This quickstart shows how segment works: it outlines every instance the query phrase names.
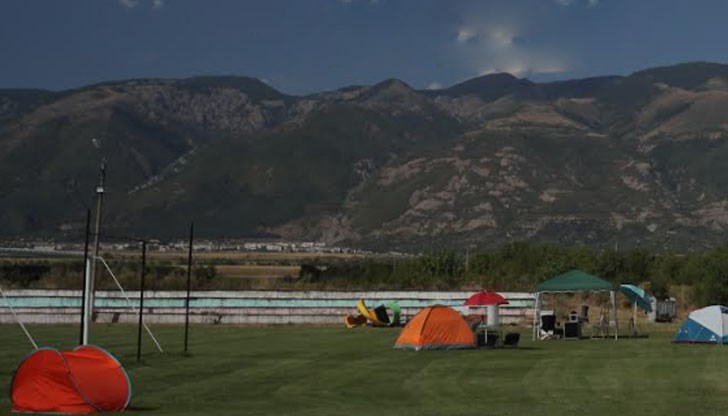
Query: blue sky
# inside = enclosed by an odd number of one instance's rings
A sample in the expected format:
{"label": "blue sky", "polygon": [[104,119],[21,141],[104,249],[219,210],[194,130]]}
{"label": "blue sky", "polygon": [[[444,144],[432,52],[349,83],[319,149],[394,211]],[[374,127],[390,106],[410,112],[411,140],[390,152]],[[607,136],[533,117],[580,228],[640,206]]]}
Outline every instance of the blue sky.
{"label": "blue sky", "polygon": [[610,74],[626,74],[643,68],[689,61],[728,62],[728,0],[278,0],[4,0],[0,5],[0,87],[71,88],[102,81],[135,78],[230,74],[255,76],[286,93],[301,94],[356,84],[370,84],[389,78],[399,78],[417,88],[446,86],[489,72],[507,72],[541,81]]}

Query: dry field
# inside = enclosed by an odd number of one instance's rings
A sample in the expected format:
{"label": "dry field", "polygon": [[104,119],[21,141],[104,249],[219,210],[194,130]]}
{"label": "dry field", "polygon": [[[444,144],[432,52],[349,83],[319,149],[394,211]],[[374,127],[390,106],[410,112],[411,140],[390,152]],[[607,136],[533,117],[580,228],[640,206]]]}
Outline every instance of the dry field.
{"label": "dry field", "polygon": [[288,276],[297,278],[299,276],[300,266],[282,266],[274,265],[270,266],[262,265],[214,265],[215,269],[220,276],[228,278],[282,278]]}

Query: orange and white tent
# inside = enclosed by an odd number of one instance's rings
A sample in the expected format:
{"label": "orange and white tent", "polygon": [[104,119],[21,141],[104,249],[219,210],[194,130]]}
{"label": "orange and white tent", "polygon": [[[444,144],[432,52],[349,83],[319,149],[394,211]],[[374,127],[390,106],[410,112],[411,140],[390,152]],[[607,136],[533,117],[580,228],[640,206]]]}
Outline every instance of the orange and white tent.
{"label": "orange and white tent", "polygon": [[395,344],[394,349],[411,349],[415,350],[438,349],[467,349],[476,347],[476,339],[471,329],[461,315],[449,306],[435,305],[424,309],[415,315],[402,331]]}
{"label": "orange and white tent", "polygon": [[60,352],[54,349],[46,348],[37,350],[22,362],[14,375],[11,386],[11,398],[14,412],[81,414],[97,412],[113,412],[125,410],[129,402],[131,393],[131,386],[127,375],[120,363],[111,354],[100,348],[86,345],[69,352]]}

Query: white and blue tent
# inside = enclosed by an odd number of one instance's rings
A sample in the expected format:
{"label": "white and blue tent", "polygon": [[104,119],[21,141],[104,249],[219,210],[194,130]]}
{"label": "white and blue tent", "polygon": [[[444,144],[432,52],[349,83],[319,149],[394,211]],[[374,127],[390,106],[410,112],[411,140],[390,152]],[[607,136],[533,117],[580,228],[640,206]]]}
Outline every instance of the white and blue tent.
{"label": "white and blue tent", "polygon": [[679,329],[673,341],[676,343],[712,343],[719,344],[728,343],[728,308],[720,305],[714,305],[699,309],[690,313],[687,319]]}

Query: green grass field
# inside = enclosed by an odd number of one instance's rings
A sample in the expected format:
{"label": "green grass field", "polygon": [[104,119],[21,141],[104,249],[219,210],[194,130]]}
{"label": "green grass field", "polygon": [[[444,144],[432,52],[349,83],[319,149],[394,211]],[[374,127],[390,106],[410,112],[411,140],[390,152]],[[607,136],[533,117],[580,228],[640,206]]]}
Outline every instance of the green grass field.
{"label": "green grass field", "polygon": [[[96,343],[109,349],[125,364],[133,385],[131,414],[156,415],[542,415],[725,415],[728,411],[728,347],[670,344],[671,332],[654,333],[647,339],[593,340],[532,342],[526,338],[518,349],[410,352],[391,349],[399,330],[393,329],[284,326],[263,328],[220,326],[191,327],[191,356],[182,356],[183,327],[165,326],[153,328],[169,351],[165,356],[152,351],[153,344],[146,339],[143,364],[135,363],[136,327],[118,325],[95,327]],[[15,366],[30,352],[29,344],[17,326],[0,326],[0,390],[7,392]],[[30,328],[40,345],[73,348],[77,337],[77,326],[35,326]],[[0,398],[0,413],[10,412],[9,397]]]}

